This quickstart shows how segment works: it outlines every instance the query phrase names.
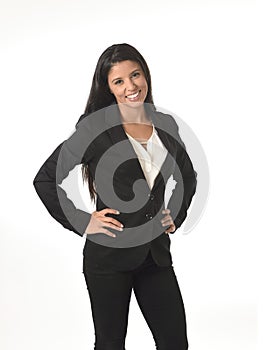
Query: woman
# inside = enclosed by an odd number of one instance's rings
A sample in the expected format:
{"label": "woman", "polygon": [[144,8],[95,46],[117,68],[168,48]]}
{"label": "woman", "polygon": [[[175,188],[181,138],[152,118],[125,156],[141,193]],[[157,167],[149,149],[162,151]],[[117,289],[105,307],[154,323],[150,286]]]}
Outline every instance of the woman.
{"label": "woman", "polygon": [[[34,179],[34,186],[40,198],[52,216],[66,228],[80,235],[87,237],[83,252],[83,271],[90,299],[95,330],[95,350],[113,349],[122,350],[125,346],[130,298],[133,289],[139,306],[151,331],[158,350],[186,350],[188,346],[184,305],[172,263],[169,234],[174,232],[184,221],[193,196],[196,190],[197,176],[178,132],[178,126],[172,116],[156,111],[153,101],[150,72],[142,55],[133,47],[127,44],[116,44],[106,49],[99,58],[94,75],[91,90],[84,113],[78,120],[74,134],[58,146],[41,167]],[[91,200],[97,200],[96,209],[92,214],[76,208],[59,184],[77,164],[82,164],[82,176],[88,183]],[[166,209],[164,202],[165,184],[172,174],[176,184]]]}

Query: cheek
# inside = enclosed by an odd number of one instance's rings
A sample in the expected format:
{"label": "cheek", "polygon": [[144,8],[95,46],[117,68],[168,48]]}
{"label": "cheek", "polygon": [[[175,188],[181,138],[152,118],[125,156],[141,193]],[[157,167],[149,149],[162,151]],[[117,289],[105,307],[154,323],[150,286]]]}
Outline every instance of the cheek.
{"label": "cheek", "polygon": [[114,92],[114,94],[116,98],[116,99],[121,100],[123,100],[125,97],[124,90],[122,89],[116,89]]}
{"label": "cheek", "polygon": [[144,87],[144,88],[146,95],[148,91],[148,87],[146,82],[145,80]]}
{"label": "cheek", "polygon": [[121,98],[125,96],[124,93],[124,89],[118,89],[117,91],[117,95],[120,99]]}
{"label": "cheek", "polygon": [[143,79],[143,86],[147,91],[148,88],[147,83],[145,79]]}

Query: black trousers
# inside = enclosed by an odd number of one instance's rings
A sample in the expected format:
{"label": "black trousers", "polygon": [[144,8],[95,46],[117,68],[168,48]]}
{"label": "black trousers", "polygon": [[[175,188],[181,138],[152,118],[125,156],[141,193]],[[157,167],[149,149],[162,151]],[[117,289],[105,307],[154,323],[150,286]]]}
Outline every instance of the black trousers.
{"label": "black trousers", "polygon": [[83,272],[90,298],[93,321],[95,330],[95,343],[94,350],[125,350],[125,341],[127,330],[129,306],[132,290],[133,289],[137,302],[153,336],[157,350],[184,350],[188,349],[188,342],[187,338],[185,310],[178,282],[172,266],[166,267],[158,266],[154,261],[149,250],[148,255],[143,263],[137,268],[133,270],[120,272],[91,271],[83,264]]}

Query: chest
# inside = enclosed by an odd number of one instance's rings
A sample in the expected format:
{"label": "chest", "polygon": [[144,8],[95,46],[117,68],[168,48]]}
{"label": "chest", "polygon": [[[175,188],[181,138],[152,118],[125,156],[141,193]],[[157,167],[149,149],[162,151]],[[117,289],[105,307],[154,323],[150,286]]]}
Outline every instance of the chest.
{"label": "chest", "polygon": [[141,124],[133,123],[127,123],[129,124],[124,124],[123,127],[126,133],[127,133],[131,136],[136,139],[139,139],[148,140],[152,134],[153,130],[153,129],[152,125]]}

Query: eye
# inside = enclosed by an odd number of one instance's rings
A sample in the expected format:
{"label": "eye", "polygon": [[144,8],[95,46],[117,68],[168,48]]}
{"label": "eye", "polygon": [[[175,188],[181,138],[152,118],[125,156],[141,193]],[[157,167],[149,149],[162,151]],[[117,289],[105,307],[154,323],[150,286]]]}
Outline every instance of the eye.
{"label": "eye", "polygon": [[136,77],[140,75],[140,73],[138,72],[134,72],[133,75],[133,77]]}
{"label": "eye", "polygon": [[121,83],[123,81],[120,79],[116,81],[115,84],[117,85]]}

